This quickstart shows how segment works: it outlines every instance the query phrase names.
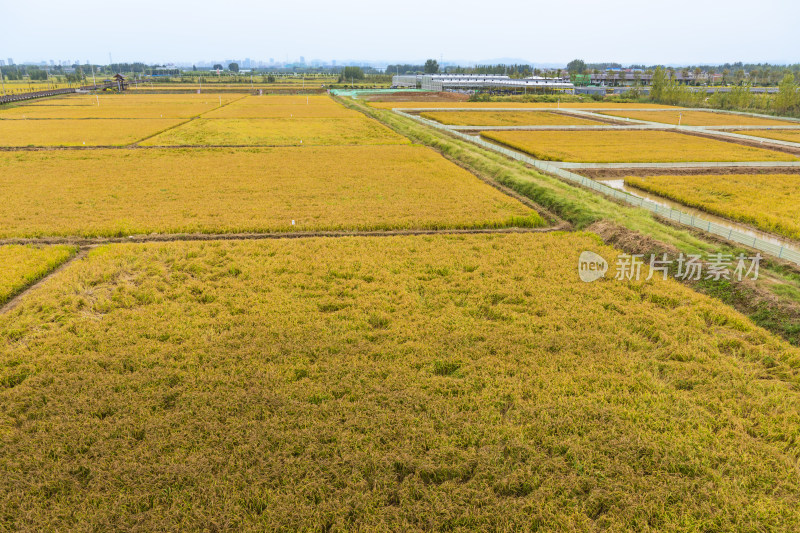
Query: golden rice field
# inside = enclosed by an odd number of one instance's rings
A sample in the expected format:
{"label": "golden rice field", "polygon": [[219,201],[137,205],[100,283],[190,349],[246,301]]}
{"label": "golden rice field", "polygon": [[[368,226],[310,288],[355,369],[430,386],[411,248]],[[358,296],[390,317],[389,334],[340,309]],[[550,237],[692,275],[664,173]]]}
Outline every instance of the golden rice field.
{"label": "golden rice field", "polygon": [[669,109],[676,106],[653,104],[626,103],[582,102],[559,103],[545,102],[479,102],[457,101],[369,101],[368,104],[373,107],[385,109],[400,108],[526,108],[537,109],[569,108],[622,109],[630,108],[637,109]]}
{"label": "golden rice field", "polygon": [[225,145],[266,146],[365,145],[396,144],[405,144],[409,141],[378,122],[361,115],[354,118],[290,118],[268,119],[197,119],[146,140],[142,145],[159,146],[221,146]]}
{"label": "golden rice field", "polygon": [[800,240],[800,174],[776,175],[732,174],[730,175],[697,175],[630,177],[625,178],[625,182],[630,185],[708,212],[752,225],[765,231]]}
{"label": "golden rice field", "polygon": [[98,249],[49,280],[0,321],[0,398],[0,519],[6,529],[313,531],[466,530],[518,531],[536,529],[636,531],[800,529],[800,481],[796,443],[800,430],[799,351],[758,328],[739,314],[672,281],[581,283],[575,270],[579,252],[591,248],[612,260],[616,253],[589,234],[485,235],[112,245]]}
{"label": "golden rice field", "polygon": [[112,150],[0,153],[0,189],[9,200],[0,204],[0,237],[56,235],[107,236],[156,233],[218,233],[292,231],[461,228],[546,225],[542,219],[528,207],[493,188],[427,147],[407,145],[385,146],[319,147],[266,149],[192,149]]}
{"label": "golden rice field", "polygon": [[127,92],[123,94],[77,95],[70,95],[34,100],[25,103],[21,107],[38,107],[65,106],[69,105],[87,107],[97,107],[98,99],[101,107],[126,107],[137,106],[141,107],[177,105],[212,105],[213,110],[213,104],[219,105],[220,97],[223,105],[245,97],[241,94],[212,93],[192,94],[135,94]]}
{"label": "golden rice field", "polygon": [[[71,102],[67,99],[54,100],[48,105],[25,105],[8,108],[0,108],[0,119],[71,118],[103,119],[110,118],[190,118],[220,108],[220,95],[205,95],[201,98],[192,98],[190,94],[185,98],[177,99],[173,98],[167,99],[155,98],[144,100],[136,96],[126,95],[87,100],[81,97],[80,104]],[[233,100],[227,96],[221,100],[223,106]]]}
{"label": "golden rice field", "polygon": [[307,102],[304,97],[301,102],[293,97],[287,97],[285,102],[266,96],[251,96],[205,114],[203,118],[263,118],[267,119],[278,118],[359,118],[364,116],[353,110],[348,109],[337,103],[328,97],[321,98],[309,96]]}
{"label": "golden rice field", "polygon": [[637,163],[642,162],[723,162],[746,161],[798,161],[797,157],[790,154],[696,136],[666,131],[626,131],[489,131],[481,132],[482,137],[527,153],[538,159],[553,161],[612,163],[617,162]]}
{"label": "golden rice field", "polygon": [[184,119],[118,119],[96,120],[74,119],[37,119],[35,120],[0,120],[0,147],[51,146],[125,146],[183,123]]}
{"label": "golden rice field", "polygon": [[22,245],[2,245],[0,249],[0,304],[3,304],[19,292],[48,273],[74,255],[76,248],[69,246],[43,246],[39,247]]}
{"label": "golden rice field", "polygon": [[728,125],[755,126],[775,126],[797,124],[792,122],[753,116],[725,113],[719,113],[704,111],[651,111],[631,111],[621,112],[603,111],[602,115],[676,125],[679,124],[687,126],[724,126]]}
{"label": "golden rice field", "polygon": [[735,131],[734,133],[756,137],[800,143],[800,130],[743,130],[739,131]]}
{"label": "golden rice field", "polygon": [[553,125],[601,125],[601,121],[586,119],[561,113],[532,111],[519,112],[507,111],[494,112],[488,111],[456,111],[452,112],[420,112],[421,117],[449,125],[504,126]]}

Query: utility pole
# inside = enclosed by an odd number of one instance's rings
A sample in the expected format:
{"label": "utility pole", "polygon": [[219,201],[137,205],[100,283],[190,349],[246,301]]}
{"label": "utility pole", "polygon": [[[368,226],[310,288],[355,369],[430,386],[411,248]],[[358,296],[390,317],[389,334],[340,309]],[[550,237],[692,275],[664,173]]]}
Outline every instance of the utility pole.
{"label": "utility pole", "polygon": [[94,67],[92,64],[92,69],[93,83],[96,88],[96,79],[95,74]]}
{"label": "utility pole", "polygon": [[2,73],[2,68],[0,68],[0,84],[2,84],[2,89],[4,97],[6,94],[4,82],[4,77]]}

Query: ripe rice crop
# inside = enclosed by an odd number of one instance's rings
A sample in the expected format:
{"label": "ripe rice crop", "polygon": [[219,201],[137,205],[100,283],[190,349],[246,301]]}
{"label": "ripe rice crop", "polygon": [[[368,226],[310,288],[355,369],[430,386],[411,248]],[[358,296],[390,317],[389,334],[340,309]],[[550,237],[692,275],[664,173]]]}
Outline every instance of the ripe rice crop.
{"label": "ripe rice crop", "polygon": [[774,126],[792,124],[788,121],[743,115],[702,111],[655,111],[651,112],[643,111],[627,111],[625,112],[602,112],[603,115],[676,125],[679,123],[686,126],[720,126],[731,125],[754,126]]}
{"label": "ripe rice crop", "polygon": [[135,94],[127,92],[123,94],[77,95],[72,95],[34,100],[27,102],[20,106],[25,108],[36,107],[66,106],[97,107],[98,99],[101,107],[135,107],[181,105],[218,105],[222,99],[222,105],[244,97],[240,94],[212,93],[197,94],[193,93],[175,94]]}
{"label": "ripe rice crop", "polygon": [[725,532],[754,521],[800,530],[800,482],[794,438],[800,431],[799,351],[760,329],[736,312],[673,281],[581,283],[576,268],[579,252],[590,248],[612,260],[616,253],[588,234],[527,234],[113,245],[95,250],[0,317],[0,392],[3,408],[0,418],[0,527],[7,530],[201,530],[221,519],[234,530],[526,530],[532,524],[569,524],[571,530],[663,530],[690,530],[703,523]]}
{"label": "ripe rice crop", "polygon": [[390,101],[386,102],[374,101],[369,101],[368,105],[382,109],[403,108],[520,108],[542,109],[569,108],[624,109],[628,108],[641,109],[669,109],[675,106],[655,104],[587,102],[559,103],[545,102],[479,102],[457,101]]}
{"label": "ripe rice crop", "polygon": [[795,174],[783,175],[764,175],[746,174],[744,175],[691,175],[669,176],[625,177],[625,182],[630,185],[708,212],[752,225],[760,229],[800,240],[800,175]]}
{"label": "ripe rice crop", "polygon": [[35,120],[0,120],[0,146],[10,147],[41,146],[124,146],[180,124],[184,120],[176,119],[110,119],[106,120],[64,119],[39,119]]}
{"label": "ripe rice crop", "polygon": [[189,145],[200,146],[241,145],[256,146],[372,145],[387,144],[405,144],[409,141],[380,123],[362,115],[354,118],[306,119],[298,118],[270,119],[199,119],[165,132],[145,141],[142,145],[163,146]]}
{"label": "ripe rice crop", "polygon": [[75,248],[71,246],[44,246],[40,247],[17,245],[5,245],[0,247],[0,304],[3,304],[20,291],[47,274],[72,256],[75,252]]}
{"label": "ripe rice crop", "polygon": [[401,145],[397,146],[184,150],[112,150],[0,153],[0,189],[10,201],[0,203],[0,236],[82,235],[105,236],[156,233],[416,229],[494,227],[519,225],[540,226],[545,222],[529,208],[493,188],[430,149],[422,146]]}
{"label": "ripe rice crop", "polygon": [[465,112],[426,112],[420,113],[421,117],[437,121],[443,124],[451,125],[514,126],[537,125],[599,125],[603,122],[552,112],[540,112],[536,111],[524,112],[502,111],[498,112],[484,111],[469,111]]}
{"label": "ripe rice crop", "polygon": [[220,108],[219,100],[210,96],[196,102],[176,101],[133,102],[125,101],[101,101],[99,107],[95,101],[90,105],[53,105],[23,106],[15,107],[4,110],[0,109],[0,119],[29,119],[42,118],[59,119],[64,118],[75,119],[98,118],[96,119],[113,118],[190,118]]}
{"label": "ripe rice crop", "polygon": [[750,161],[797,161],[797,157],[789,154],[696,136],[664,131],[627,131],[482,131],[481,136],[524,152],[540,160],[582,162],[717,162]]}
{"label": "ripe rice crop", "polygon": [[307,102],[305,97],[285,96],[278,97],[268,96],[251,96],[227,106],[218,109],[206,114],[203,118],[353,118],[364,117],[360,113],[346,108],[328,97],[309,96]]}
{"label": "ripe rice crop", "polygon": [[737,131],[735,133],[757,137],[800,143],[800,130],[743,130]]}

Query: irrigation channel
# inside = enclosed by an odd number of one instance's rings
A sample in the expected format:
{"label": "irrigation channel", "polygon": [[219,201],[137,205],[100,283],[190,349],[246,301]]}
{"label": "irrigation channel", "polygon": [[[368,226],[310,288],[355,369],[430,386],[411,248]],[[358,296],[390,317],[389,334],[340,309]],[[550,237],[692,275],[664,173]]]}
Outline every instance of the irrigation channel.
{"label": "irrigation channel", "polygon": [[[446,131],[457,137],[527,164],[546,173],[580,185],[602,194],[648,210],[655,214],[680,224],[707,232],[735,243],[749,247],[774,257],[800,265],[800,247],[796,242],[785,240],[775,235],[762,232],[730,220],[724,219],[671,202],[659,197],[653,197],[636,190],[635,195],[626,187],[619,188],[618,183],[610,183],[591,179],[567,170],[569,165],[535,159],[522,152],[489,142],[475,135],[456,130],[446,125],[426,119],[414,113],[421,111],[449,111],[452,109],[411,109],[393,108],[393,112],[437,129]],[[704,165],[689,163],[673,165],[677,168]],[[714,163],[714,166],[738,166],[730,163]],[[667,164],[646,164],[650,166],[672,166]],[[797,163],[783,163],[787,166],[797,166]],[[751,163],[747,166],[759,166],[759,163]],[[764,162],[763,166],[777,166]],[[588,168],[593,164],[581,164]],[[618,165],[623,168],[629,165],[623,164]]]}

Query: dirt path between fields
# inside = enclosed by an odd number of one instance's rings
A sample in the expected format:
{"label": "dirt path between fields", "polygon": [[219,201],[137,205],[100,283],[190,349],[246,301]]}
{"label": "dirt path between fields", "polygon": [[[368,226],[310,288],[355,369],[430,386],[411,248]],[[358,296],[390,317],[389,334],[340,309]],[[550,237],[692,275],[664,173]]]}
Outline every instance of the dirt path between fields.
{"label": "dirt path between fields", "polygon": [[79,247],[121,243],[143,243],[209,241],[220,240],[264,240],[318,238],[369,237],[439,235],[501,234],[516,233],[542,233],[571,230],[571,224],[563,222],[557,225],[539,228],[494,228],[407,230],[367,231],[312,231],[249,233],[203,233],[135,235],[123,237],[84,237],[74,236],[30,238],[12,238],[0,239],[0,245],[23,244],[52,245],[62,244],[75,245]]}

